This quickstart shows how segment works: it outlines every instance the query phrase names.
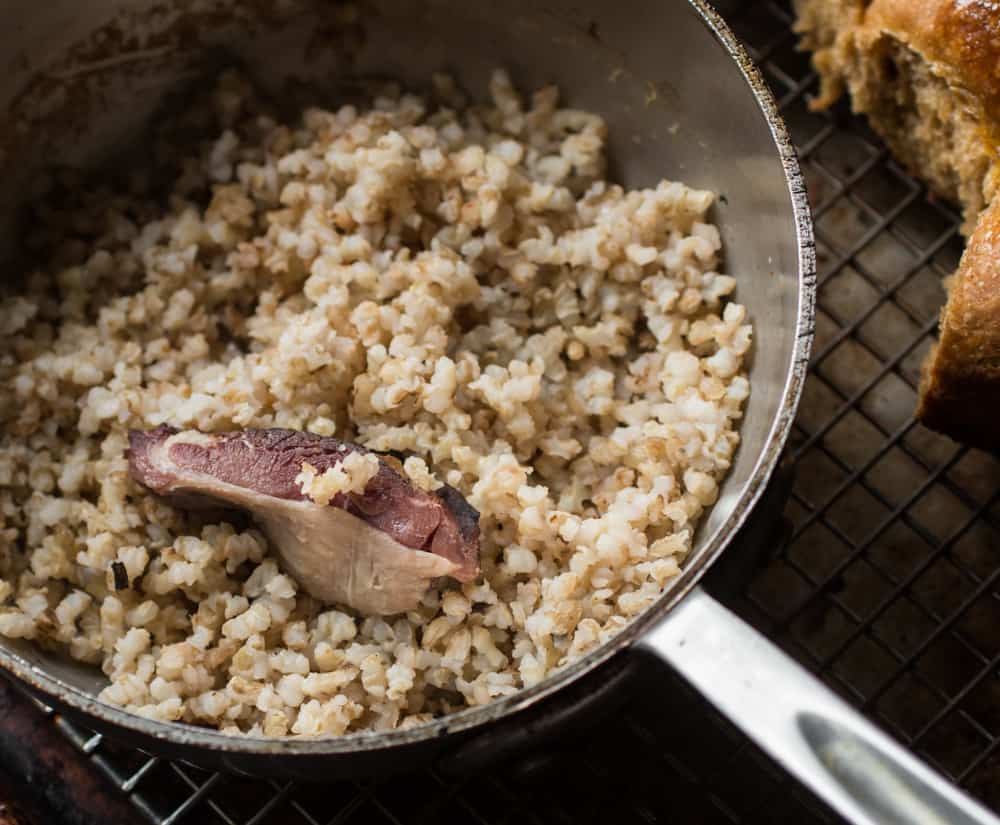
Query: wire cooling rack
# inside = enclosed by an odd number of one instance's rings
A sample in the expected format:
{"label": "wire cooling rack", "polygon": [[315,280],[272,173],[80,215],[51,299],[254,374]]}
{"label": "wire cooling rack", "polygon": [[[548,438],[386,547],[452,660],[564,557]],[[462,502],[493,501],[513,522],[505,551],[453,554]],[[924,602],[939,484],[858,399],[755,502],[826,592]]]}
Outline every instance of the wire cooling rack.
{"label": "wire cooling rack", "polygon": [[795,52],[788,8],[768,2],[732,7],[731,23],[752,49],[775,92],[802,157],[812,199],[820,259],[816,338],[811,371],[790,449],[798,475],[786,514],[795,527],[783,556],[755,578],[740,601],[743,614],[906,745],[992,807],[1000,808],[1000,682],[996,666],[1000,660],[1000,540],[1000,463],[988,453],[964,448],[919,426],[912,418],[920,365],[932,343],[944,294],[942,280],[955,269],[962,247],[956,211],[927,197],[926,191],[891,160],[883,144],[844,107],[827,116],[809,112],[807,102],[816,85],[806,57]]}
{"label": "wire cooling rack", "polygon": [[[994,808],[1000,808],[1000,682],[997,671],[1000,648],[998,461],[986,454],[959,447],[914,423],[912,416],[920,363],[932,341],[944,293],[941,280],[955,267],[962,247],[955,210],[928,198],[925,190],[892,161],[882,143],[844,105],[830,113],[811,113],[807,104],[817,85],[807,57],[797,52],[790,7],[784,2],[725,0],[719,8],[748,47],[773,87],[802,159],[814,206],[820,262],[816,341],[812,370],[789,451],[797,475],[785,514],[792,527],[788,545],[731,600],[734,608],[906,745]],[[797,823],[835,822],[835,818],[797,787],[679,679],[653,674],[635,677],[626,711],[582,729],[572,742],[557,741],[511,765],[455,782],[430,770],[397,778],[323,784],[253,781],[208,772],[124,750],[55,716],[54,723],[121,789],[150,823],[214,825],[388,823],[618,822]]]}

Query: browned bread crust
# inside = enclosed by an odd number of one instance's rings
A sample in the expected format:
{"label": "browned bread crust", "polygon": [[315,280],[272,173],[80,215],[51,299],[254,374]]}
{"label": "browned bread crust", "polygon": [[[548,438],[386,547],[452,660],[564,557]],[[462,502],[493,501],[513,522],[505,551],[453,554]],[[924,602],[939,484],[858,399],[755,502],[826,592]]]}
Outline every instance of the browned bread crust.
{"label": "browned bread crust", "polygon": [[984,124],[995,134],[1000,118],[1000,6],[990,0],[873,0],[864,18],[864,26],[867,33],[880,32],[891,34],[917,52],[930,64],[933,73],[945,79],[955,94],[984,119]]}
{"label": "browned bread crust", "polygon": [[958,270],[953,279],[948,301],[942,313],[940,325],[940,341],[925,363],[917,416],[924,424],[969,444],[989,449],[1000,449],[1000,198],[983,213],[969,241]]}
{"label": "browned bread crust", "polygon": [[798,28],[803,34],[803,44],[814,50],[814,62],[822,80],[821,93],[813,104],[820,108],[830,104],[845,90],[849,92],[854,110],[867,115],[874,129],[880,133],[898,159],[942,197],[963,204],[966,216],[965,230],[971,233],[977,216],[996,188],[993,174],[1000,117],[1000,57],[1000,11],[984,12],[979,0],[798,0],[799,14]]}
{"label": "browned bread crust", "polygon": [[865,114],[899,159],[941,195],[962,204],[966,215],[965,231],[972,233],[940,320],[940,342],[925,364],[916,416],[926,425],[972,445],[1000,449],[1000,428],[991,425],[1000,409],[1000,206],[994,198],[1000,173],[1000,3],[987,0],[798,0],[799,24],[805,46],[814,50],[814,63],[823,83],[817,106],[826,106],[845,90],[850,93],[854,110]]}

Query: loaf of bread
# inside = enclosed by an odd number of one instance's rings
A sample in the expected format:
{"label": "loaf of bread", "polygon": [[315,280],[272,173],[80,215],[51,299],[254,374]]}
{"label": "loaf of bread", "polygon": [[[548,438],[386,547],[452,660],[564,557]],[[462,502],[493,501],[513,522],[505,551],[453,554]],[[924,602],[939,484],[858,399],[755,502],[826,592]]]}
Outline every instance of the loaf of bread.
{"label": "loaf of bread", "polygon": [[991,424],[1000,409],[1000,202],[994,201],[1000,175],[996,152],[1000,141],[1000,3],[993,0],[796,0],[799,30],[821,79],[821,90],[813,105],[824,108],[848,92],[855,112],[864,113],[898,159],[936,193],[962,206],[968,243],[957,273],[952,277],[948,301],[941,315],[939,342],[926,361],[916,416],[926,425],[963,442],[989,449],[1000,448],[1000,428]]}

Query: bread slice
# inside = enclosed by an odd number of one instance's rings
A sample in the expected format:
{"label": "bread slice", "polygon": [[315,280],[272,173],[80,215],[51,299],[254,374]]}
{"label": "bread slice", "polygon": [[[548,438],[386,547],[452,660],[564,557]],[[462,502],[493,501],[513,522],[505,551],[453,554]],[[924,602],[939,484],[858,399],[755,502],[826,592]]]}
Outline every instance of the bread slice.
{"label": "bread slice", "polygon": [[928,427],[950,435],[957,440],[988,449],[1000,449],[1000,197],[982,215],[968,243],[958,269],[952,280],[947,303],[941,315],[939,342],[925,362],[916,416]]}
{"label": "bread slice", "polygon": [[1000,177],[1000,4],[985,0],[797,0],[798,26],[805,46],[814,51],[814,63],[823,83],[816,107],[828,106],[847,91],[855,111],[864,114],[903,165],[927,182],[934,192],[964,207],[964,232],[971,233],[969,246],[952,283],[940,327],[941,342],[925,365],[917,414],[922,422],[961,441],[989,448],[1000,448],[1000,433],[991,434],[983,416],[993,413],[987,398],[1000,402],[1000,363],[994,354],[1000,350],[1000,279],[994,257],[1000,253],[1000,206],[981,213],[994,197]]}

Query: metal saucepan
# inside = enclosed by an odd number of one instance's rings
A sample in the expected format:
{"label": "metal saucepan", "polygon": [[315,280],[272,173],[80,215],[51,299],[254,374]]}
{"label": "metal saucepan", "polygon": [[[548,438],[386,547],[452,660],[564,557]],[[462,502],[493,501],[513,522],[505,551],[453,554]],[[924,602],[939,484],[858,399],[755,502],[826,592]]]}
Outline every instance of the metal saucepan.
{"label": "metal saucepan", "polygon": [[96,700],[101,674],[30,646],[0,640],[0,664],[41,698],[91,726],[143,749],[213,767],[259,774],[318,777],[386,772],[491,743],[505,731],[525,731],[540,699],[561,692],[626,648],[640,648],[670,663],[781,763],[854,822],[995,822],[992,816],[908,754],[700,589],[696,583],[733,538],[762,493],[783,449],[806,374],[813,322],[814,254],[808,205],[796,158],[764,82],[723,23],[702,0],[561,0],[472,3],[461,0],[360,0],[355,19],[330,0],[45,0],[5,0],[0,35],[0,102],[8,112],[0,140],[0,205],[5,253],[14,251],[13,214],[46,162],[98,163],[134,141],[165,95],[224,63],[240,61],[263,87],[276,90],[290,78],[335,96],[342,80],[388,75],[418,86],[436,70],[451,69],[473,93],[482,93],[489,70],[504,65],[525,89],[555,81],[574,105],[603,113],[611,128],[612,175],[631,187],[671,177],[722,193],[717,212],[730,272],[756,326],[751,391],[738,456],[680,577],[658,602],[618,637],[530,689],[484,707],[469,709],[411,730],[302,741],[234,737],[190,726],[146,720]]}

